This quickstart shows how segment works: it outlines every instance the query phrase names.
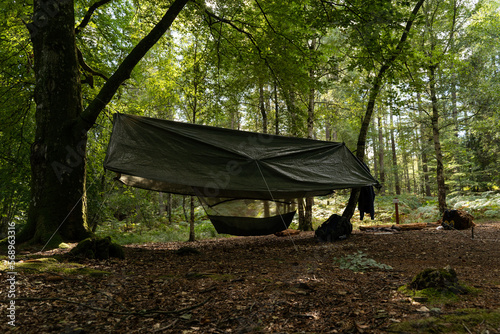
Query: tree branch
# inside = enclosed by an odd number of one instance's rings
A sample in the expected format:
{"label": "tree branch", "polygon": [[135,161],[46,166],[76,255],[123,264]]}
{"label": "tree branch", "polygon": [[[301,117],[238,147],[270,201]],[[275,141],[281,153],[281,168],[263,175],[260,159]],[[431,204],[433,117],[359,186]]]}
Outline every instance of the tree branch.
{"label": "tree branch", "polygon": [[115,72],[106,82],[98,94],[94,99],[82,113],[78,122],[82,128],[88,130],[93,126],[100,113],[111,100],[122,83],[129,78],[133,69],[146,54],[158,41],[170,27],[173,22],[189,0],[175,0],[160,21],[156,25],[133,49],[123,61]]}
{"label": "tree branch", "polygon": [[88,10],[80,24],[75,28],[75,34],[79,34],[88,24],[93,14],[99,7],[103,6],[112,1],[113,0],[101,0],[96,2],[91,6],[90,6]]}
{"label": "tree branch", "polygon": [[83,57],[83,55],[80,49],[77,46],[77,52],[78,60],[80,65],[84,70],[92,75],[98,76],[104,79],[104,80],[108,80],[108,77],[105,75],[101,73],[96,71],[89,66],[85,61]]}

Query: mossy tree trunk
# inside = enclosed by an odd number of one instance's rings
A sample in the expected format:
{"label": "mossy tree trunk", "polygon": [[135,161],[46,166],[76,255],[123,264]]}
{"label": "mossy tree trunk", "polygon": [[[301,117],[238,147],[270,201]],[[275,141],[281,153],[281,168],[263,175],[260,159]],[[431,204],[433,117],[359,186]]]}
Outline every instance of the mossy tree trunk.
{"label": "mossy tree trunk", "polygon": [[61,240],[76,241],[84,238],[89,234],[85,228],[86,220],[85,173],[86,167],[86,130],[78,119],[83,110],[74,28],[74,10],[72,1],[57,2],[51,5],[43,1],[34,1],[34,18],[43,23],[32,27],[31,34],[35,61],[34,65],[36,81],[35,98],[36,106],[36,131],[35,140],[31,147],[31,193],[28,223],[17,240],[21,242],[31,240],[37,243],[46,243],[54,233],[53,242],[63,241]]}

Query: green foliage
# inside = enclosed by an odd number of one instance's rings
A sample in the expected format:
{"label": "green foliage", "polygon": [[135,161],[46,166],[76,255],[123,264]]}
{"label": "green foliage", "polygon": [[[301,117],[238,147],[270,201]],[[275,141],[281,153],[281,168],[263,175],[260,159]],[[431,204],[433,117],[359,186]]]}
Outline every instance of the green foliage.
{"label": "green foliage", "polygon": [[500,209],[500,193],[496,191],[490,191],[481,193],[459,192],[450,194],[448,202],[453,209],[459,209],[464,210],[472,214],[476,218],[486,217],[487,218],[496,218],[500,217],[499,213]]}
{"label": "green foliage", "polygon": [[371,270],[390,270],[394,269],[390,266],[385,264],[379,263],[373,259],[368,258],[362,251],[358,251],[357,253],[349,255],[344,256],[340,258],[334,258],[334,262],[338,264],[341,269],[346,269],[351,270],[355,272],[363,272]]}
{"label": "green foliage", "polygon": [[0,238],[6,236],[7,226],[9,222],[15,221],[17,225],[22,225],[27,213],[29,198],[30,169],[29,162],[30,145],[34,136],[34,113],[33,92],[34,86],[33,55],[28,32],[22,20],[30,16],[30,8],[22,2],[9,1],[0,3],[0,69]]}

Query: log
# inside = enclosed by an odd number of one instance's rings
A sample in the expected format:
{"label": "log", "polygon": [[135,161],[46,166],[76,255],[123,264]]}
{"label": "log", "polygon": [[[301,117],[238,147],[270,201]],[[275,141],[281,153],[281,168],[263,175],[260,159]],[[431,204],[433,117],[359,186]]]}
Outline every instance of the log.
{"label": "log", "polygon": [[430,225],[426,223],[411,223],[409,224],[385,225],[359,226],[360,231],[371,231],[390,230],[401,231],[416,230],[420,230],[425,228],[434,226],[435,225]]}

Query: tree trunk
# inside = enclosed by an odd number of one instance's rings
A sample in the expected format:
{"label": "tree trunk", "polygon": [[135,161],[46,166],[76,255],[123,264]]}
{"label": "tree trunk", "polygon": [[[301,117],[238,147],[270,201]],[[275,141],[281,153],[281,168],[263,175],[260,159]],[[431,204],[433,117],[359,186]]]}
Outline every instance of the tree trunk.
{"label": "tree trunk", "polygon": [[195,219],[195,200],[194,196],[191,196],[190,199],[190,221],[189,219],[190,226],[189,242],[194,242],[195,240],[195,225],[194,227]]}
{"label": "tree trunk", "polygon": [[400,181],[399,176],[397,158],[396,146],[395,141],[394,131],[395,129],[394,125],[392,107],[390,109],[390,129],[391,127],[390,136],[391,145],[392,157],[392,167],[395,187],[395,191],[396,195],[400,195],[401,193]]}
{"label": "tree trunk", "polygon": [[170,192],[168,195],[167,207],[168,215],[168,219],[169,223],[172,223],[172,214],[173,202],[172,195]]}
{"label": "tree trunk", "polygon": [[165,211],[165,205],[163,196],[163,192],[159,192],[158,195],[158,200],[159,216],[162,217]]}
{"label": "tree trunk", "polygon": [[274,83],[274,95],[275,113],[275,135],[279,135],[280,134],[279,127],[279,106],[278,93],[278,89],[276,81]]}
{"label": "tree trunk", "polygon": [[259,109],[261,113],[262,117],[262,125],[263,133],[267,134],[268,132],[268,119],[264,101],[265,100],[264,93],[264,89],[263,84],[261,80],[259,80]]}
{"label": "tree trunk", "polygon": [[186,197],[188,196],[183,195],[182,198],[182,205],[184,217],[184,220],[187,222],[191,221],[190,220],[187,214],[186,207]]}
{"label": "tree trunk", "polygon": [[[428,136],[427,136],[423,121],[420,125],[420,133],[421,151],[422,167],[424,187],[424,192],[425,196],[432,196],[430,187],[429,176],[428,164],[427,151],[427,141]],[[417,93],[417,100],[419,112],[422,116],[423,112],[420,93]]]}
{"label": "tree trunk", "polygon": [[119,66],[117,70],[106,82],[96,97],[83,112],[81,86],[75,38],[74,1],[51,1],[34,0],[34,9],[33,22],[27,25],[30,31],[34,54],[36,119],[35,139],[31,149],[31,191],[27,225],[17,236],[17,242],[48,243],[50,247],[58,245],[62,241],[79,241],[89,235],[86,224],[86,154],[87,132],[94,124],[96,119],[124,81],[128,79],[135,66],[171,25],[188,0],[175,0],[159,23],[144,37]]}
{"label": "tree trunk", "polygon": [[[379,115],[378,120],[378,127],[379,149],[379,173],[380,177],[379,181],[383,186],[385,183],[385,174],[384,155],[385,157],[384,143],[383,128],[382,119]],[[385,187],[382,188],[382,193],[386,192],[385,191]]]}
{"label": "tree trunk", "polygon": [[[314,117],[315,95],[315,90],[312,86],[309,91],[308,111],[307,124],[307,136],[310,140],[314,135]],[[304,221],[301,230],[306,231],[313,231],[312,218],[312,208],[314,204],[314,197],[306,197],[305,200],[305,204]],[[311,87],[313,84],[315,75],[314,70],[310,70],[309,77],[310,75]],[[314,38],[312,44],[309,49],[315,49],[316,44]]]}
{"label": "tree trunk", "polygon": [[44,1],[34,0],[34,19],[47,20],[45,24],[31,31],[35,62],[34,66],[36,81],[35,98],[36,106],[36,127],[35,140],[31,147],[31,193],[28,220],[24,229],[18,236],[18,242],[30,240],[35,243],[49,243],[56,246],[63,241],[78,241],[89,235],[86,226],[86,199],[85,195],[86,145],[87,141],[86,132],[76,121],[83,109],[74,28],[75,27],[73,1],[65,1],[48,7]]}
{"label": "tree trunk", "polygon": [[432,107],[432,115],[431,120],[433,135],[433,139],[436,158],[436,177],[438,189],[438,203],[439,211],[442,212],[447,208],[446,199],[446,191],[444,173],[443,159],[440,140],[439,117],[438,103],[436,94],[435,81],[435,72],[437,68],[437,65],[430,65],[428,69],[429,71],[429,85],[431,97]]}
{"label": "tree trunk", "polygon": [[[382,65],[374,79],[372,87],[371,87],[364,117],[361,126],[357,144],[356,156],[362,161],[364,162],[366,141],[369,126],[373,112],[376,100],[382,86],[384,74],[392,65],[402,51],[407,38],[417,14],[425,0],[419,0],[412,11],[402,35],[392,55]],[[359,198],[360,188],[353,188],[348,203],[342,215],[350,220],[354,213]]]}

